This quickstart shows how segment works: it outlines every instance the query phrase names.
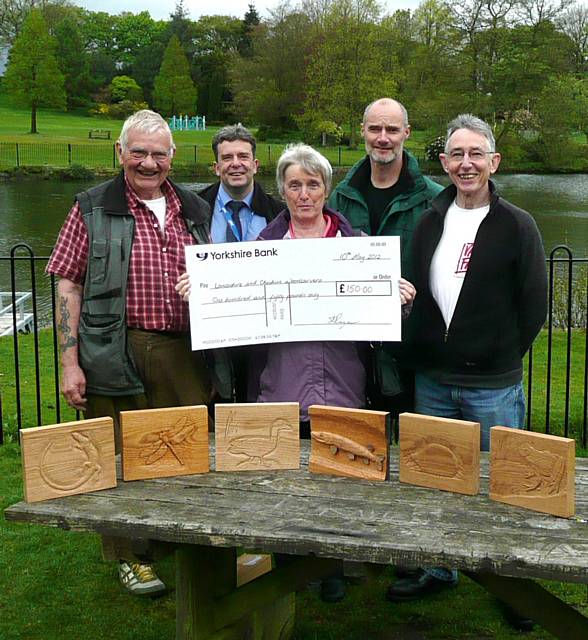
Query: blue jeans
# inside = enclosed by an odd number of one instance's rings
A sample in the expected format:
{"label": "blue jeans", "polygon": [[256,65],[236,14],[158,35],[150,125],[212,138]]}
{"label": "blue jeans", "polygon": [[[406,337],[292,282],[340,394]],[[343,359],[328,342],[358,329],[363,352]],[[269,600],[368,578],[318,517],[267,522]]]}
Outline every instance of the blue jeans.
{"label": "blue jeans", "polygon": [[425,375],[417,373],[415,377],[415,412],[420,414],[479,422],[481,426],[481,451],[489,451],[490,429],[494,426],[502,426],[514,428],[523,428],[525,419],[525,400],[522,383],[498,389],[488,389],[450,385],[439,383]]}
{"label": "blue jeans", "polygon": [[[481,427],[481,450],[488,451],[490,442],[490,429],[494,426],[504,426],[514,428],[524,427],[525,411],[525,400],[522,383],[498,389],[487,389],[441,384],[425,375],[417,373],[415,377],[415,412],[420,414],[479,422]],[[458,575],[456,570],[443,567],[425,567],[425,572],[440,580],[450,583],[456,583]]]}

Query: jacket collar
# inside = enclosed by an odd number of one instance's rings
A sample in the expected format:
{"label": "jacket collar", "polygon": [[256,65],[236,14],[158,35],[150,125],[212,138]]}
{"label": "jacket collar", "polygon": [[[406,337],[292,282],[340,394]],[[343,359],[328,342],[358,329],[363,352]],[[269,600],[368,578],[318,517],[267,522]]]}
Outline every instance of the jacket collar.
{"label": "jacket collar", "polygon": [[[450,184],[434,198],[431,205],[435,210],[444,215],[455,199],[457,195],[457,189],[454,184]],[[495,184],[492,180],[489,180],[488,184],[490,192],[490,208],[492,208],[499,199]]]}
{"label": "jacket collar", "polygon": [[[266,226],[259,235],[259,239],[264,240],[271,240],[282,239],[288,230],[291,217],[288,209],[284,209],[276,218]],[[339,221],[339,228],[342,237],[354,236],[354,230],[346,218],[336,211],[326,206],[323,209],[324,212],[337,217]]]}
{"label": "jacket collar", "polygon": [[[104,209],[111,214],[128,215],[128,206],[125,194],[126,181],[122,169],[106,188],[104,195]],[[196,224],[201,224],[207,222],[206,206],[193,206],[199,204],[195,201],[196,195],[177,185],[168,178],[167,181],[176,193],[181,203],[181,215],[185,218],[192,220]]]}
{"label": "jacket collar", "polygon": [[[256,181],[254,181],[253,195],[251,203],[251,210],[257,215],[268,218],[268,212],[271,212],[272,208],[269,202],[269,198],[260,184]],[[213,208],[220,186],[220,181],[217,182],[210,185],[201,191],[200,194]]]}

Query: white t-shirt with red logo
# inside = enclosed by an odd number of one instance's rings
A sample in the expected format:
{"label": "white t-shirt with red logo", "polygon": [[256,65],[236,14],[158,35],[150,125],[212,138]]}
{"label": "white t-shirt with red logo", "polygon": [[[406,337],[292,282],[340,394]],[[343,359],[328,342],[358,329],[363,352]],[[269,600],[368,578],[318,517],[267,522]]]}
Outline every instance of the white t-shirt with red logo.
{"label": "white t-shirt with red logo", "polygon": [[429,282],[432,294],[440,309],[447,327],[449,327],[461,290],[468,267],[477,232],[482,221],[488,213],[489,205],[473,209],[464,209],[456,205],[455,200],[446,213],[443,233],[435,252],[431,264]]}

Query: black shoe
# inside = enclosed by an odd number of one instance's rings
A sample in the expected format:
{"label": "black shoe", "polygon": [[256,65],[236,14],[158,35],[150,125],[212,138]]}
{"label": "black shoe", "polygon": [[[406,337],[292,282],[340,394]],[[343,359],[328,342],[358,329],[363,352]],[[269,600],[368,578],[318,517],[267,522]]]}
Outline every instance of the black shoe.
{"label": "black shoe", "polygon": [[323,602],[332,603],[336,603],[341,601],[345,598],[346,592],[345,584],[343,579],[339,577],[327,577],[322,580],[320,588],[320,597]]}
{"label": "black shoe", "polygon": [[397,579],[415,579],[421,576],[420,575],[422,570],[417,568],[410,568],[403,566],[394,566],[394,572]]}
{"label": "black shoe", "polygon": [[522,616],[516,612],[513,608],[502,602],[501,604],[505,619],[510,626],[516,630],[523,632],[528,632],[532,631],[536,623],[530,618]]}
{"label": "black shoe", "polygon": [[402,602],[415,600],[438,592],[456,586],[457,581],[448,581],[440,580],[420,569],[417,577],[398,580],[388,588],[385,596],[387,600],[394,602]]}

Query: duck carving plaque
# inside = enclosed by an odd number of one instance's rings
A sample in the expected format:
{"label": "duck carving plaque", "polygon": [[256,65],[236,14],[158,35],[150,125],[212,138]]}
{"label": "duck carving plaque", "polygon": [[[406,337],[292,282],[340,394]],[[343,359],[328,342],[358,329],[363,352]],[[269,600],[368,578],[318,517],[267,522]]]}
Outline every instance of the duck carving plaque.
{"label": "duck carving plaque", "polygon": [[491,443],[490,464],[490,498],[497,501],[541,512],[563,517],[569,517],[575,514],[575,440],[571,439],[496,426],[490,430]]}
{"label": "duck carving plaque", "polygon": [[22,464],[24,480],[24,494],[26,502],[33,502],[116,487],[114,431],[112,419],[107,417],[20,430]]}
{"label": "duck carving plaque", "polygon": [[479,493],[480,443],[480,424],[475,422],[427,416],[409,413],[404,413],[399,415],[399,443],[400,447],[399,470],[399,481],[407,483],[470,495]]}
{"label": "duck carving plaque", "polygon": [[388,476],[388,445],[387,412],[314,405],[308,408],[311,421],[311,451],[309,463],[309,470],[314,473],[318,473],[352,477],[369,480],[385,480]]}
{"label": "duck carving plaque", "polygon": [[120,412],[122,439],[122,473],[124,481],[202,473],[209,472],[208,429],[208,411],[205,405]]}
{"label": "duck carving plaque", "polygon": [[299,403],[236,403],[232,404],[216,404],[215,412],[216,471],[236,471],[253,470],[262,471],[280,469],[298,469],[300,464],[299,421]]}

